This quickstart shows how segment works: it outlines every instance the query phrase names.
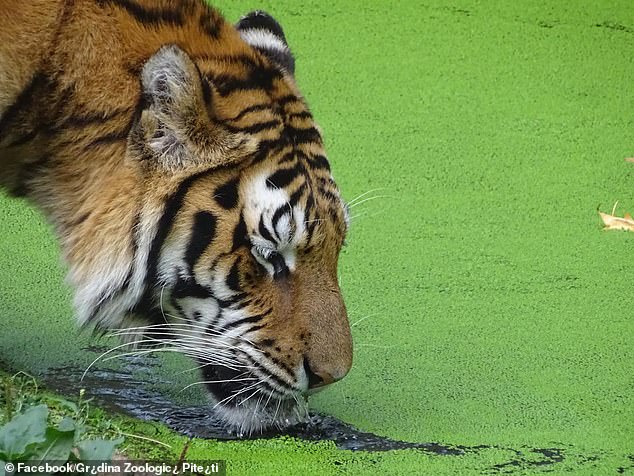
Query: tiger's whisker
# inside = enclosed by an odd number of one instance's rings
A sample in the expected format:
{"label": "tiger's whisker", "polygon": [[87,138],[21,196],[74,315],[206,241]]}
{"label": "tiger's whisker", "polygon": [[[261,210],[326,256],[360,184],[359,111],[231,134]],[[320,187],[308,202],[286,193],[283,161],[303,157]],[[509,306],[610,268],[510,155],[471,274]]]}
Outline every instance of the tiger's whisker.
{"label": "tiger's whisker", "polygon": [[378,188],[372,189],[365,192],[359,195],[348,202],[347,205],[349,206],[353,204],[358,200],[367,195],[371,193],[387,189],[384,187],[380,187]]}
{"label": "tiger's whisker", "polygon": [[370,201],[382,198],[391,198],[389,199],[395,198],[395,197],[388,195],[379,195],[377,196],[369,197],[359,201],[351,205],[348,205],[348,209],[352,210],[351,209],[357,206]]}
{"label": "tiger's whisker", "polygon": [[350,325],[350,327],[353,327],[357,325],[361,322],[369,318],[369,317],[373,317],[379,314],[377,313],[373,314],[369,314],[359,319]]}
{"label": "tiger's whisker", "polygon": [[[84,378],[87,373],[94,365],[97,362],[103,357],[123,347],[133,344],[135,344],[135,342],[131,343],[125,343],[114,347],[104,352],[90,363],[83,373],[81,378],[80,379],[80,383]],[[139,340],[141,341],[136,341],[136,343],[148,342],[145,340]]]}
{"label": "tiger's whisker", "polygon": [[239,405],[243,405],[247,401],[255,395],[260,392],[260,389],[258,388],[256,388],[252,394],[248,397],[240,402],[239,401]]}
{"label": "tiger's whisker", "polygon": [[257,386],[260,382],[256,382],[256,383],[239,390],[235,392],[231,395],[223,399],[217,403],[212,407],[212,411],[213,410],[220,405],[223,404],[227,403],[233,399],[241,394],[246,392]]}
{"label": "tiger's whisker", "polygon": [[163,347],[163,348],[140,350],[133,352],[118,354],[108,357],[103,360],[105,362],[120,358],[131,356],[139,356],[146,355],[151,353],[168,352],[182,353],[192,357],[203,358],[209,361],[207,365],[212,364],[219,365],[236,370],[244,368],[252,369],[255,368],[240,364],[235,364],[235,361],[222,359],[217,356],[213,356],[208,354],[201,354],[181,347],[167,348]]}
{"label": "tiger's whisker", "polygon": [[216,380],[206,381],[201,381],[189,384],[181,389],[179,392],[182,392],[189,388],[193,386],[212,383],[226,383],[242,381],[251,381],[256,379],[254,378],[245,378],[237,379],[233,378],[235,379]]}

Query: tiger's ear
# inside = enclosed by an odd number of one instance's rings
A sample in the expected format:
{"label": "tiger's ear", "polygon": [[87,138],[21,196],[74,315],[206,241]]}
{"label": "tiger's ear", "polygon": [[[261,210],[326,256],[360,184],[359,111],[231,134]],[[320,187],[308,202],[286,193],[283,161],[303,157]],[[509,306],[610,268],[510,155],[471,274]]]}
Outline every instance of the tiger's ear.
{"label": "tiger's ear", "polygon": [[254,151],[257,146],[250,137],[240,133],[231,132],[213,119],[213,110],[211,85],[205,83],[197,67],[186,53],[175,45],[167,45],[158,50],[147,62],[142,69],[141,80],[144,102],[140,115],[130,134],[130,148],[142,159],[153,162],[166,169],[174,171],[185,167],[199,164],[212,167],[231,165]]}
{"label": "tiger's ear", "polygon": [[275,63],[283,68],[293,76],[295,69],[295,60],[288,46],[285,35],[281,26],[273,17],[266,13],[261,11],[254,11],[242,17],[236,26],[243,40],[262,53]]}

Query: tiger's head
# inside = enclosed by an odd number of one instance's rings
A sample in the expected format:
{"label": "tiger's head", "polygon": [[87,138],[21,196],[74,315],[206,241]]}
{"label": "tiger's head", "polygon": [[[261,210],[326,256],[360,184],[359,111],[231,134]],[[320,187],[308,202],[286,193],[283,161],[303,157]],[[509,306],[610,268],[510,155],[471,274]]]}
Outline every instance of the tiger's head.
{"label": "tiger's head", "polygon": [[337,277],[338,258],[348,226],[346,206],[331,175],[319,131],[293,80],[294,62],[279,24],[267,14],[256,12],[244,17],[233,31],[223,30],[226,53],[188,51],[187,45],[165,44],[146,61],[141,72],[142,101],[129,137],[127,160],[140,165],[145,190],[136,230],[137,265],[129,280],[131,289],[136,289],[135,304],[127,309],[127,323],[143,322],[144,342],[157,342],[190,355],[202,369],[203,380],[222,418],[237,430],[248,433],[293,424],[305,416],[305,396],[344,377],[352,366],[352,344],[349,324]]}

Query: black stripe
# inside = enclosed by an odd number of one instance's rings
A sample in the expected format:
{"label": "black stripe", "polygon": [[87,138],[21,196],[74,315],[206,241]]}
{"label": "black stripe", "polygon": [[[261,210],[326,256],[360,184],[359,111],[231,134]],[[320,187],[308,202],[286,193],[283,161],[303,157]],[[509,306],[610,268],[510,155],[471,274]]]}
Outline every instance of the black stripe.
{"label": "black stripe", "polygon": [[338,197],[333,193],[328,190],[326,190],[323,186],[319,186],[318,189],[322,196],[323,196],[327,199],[332,203],[337,203],[340,201]]}
{"label": "black stripe", "polygon": [[[279,377],[271,372],[259,363],[254,360],[249,354],[244,354],[246,359],[250,365],[256,367],[264,373],[268,377],[281,387],[291,390],[293,389],[287,382],[283,380]],[[264,381],[260,384],[265,384],[268,382]],[[278,392],[280,391],[276,389],[272,389]]]}
{"label": "black stripe", "polygon": [[45,169],[47,164],[51,159],[49,155],[44,155],[34,162],[28,162],[22,165],[19,171],[15,186],[10,193],[16,197],[22,197],[27,195],[30,191],[29,186],[29,182]]}
{"label": "black stripe", "polygon": [[[190,56],[195,60],[233,64],[239,64],[248,68],[253,69],[263,67],[264,63],[255,56],[250,56],[243,54],[215,54],[207,52],[204,53]],[[213,82],[213,78],[210,78]]]}
{"label": "black stripe", "polygon": [[[320,213],[316,212],[311,220],[304,220],[307,222],[309,221],[307,229],[308,238],[307,245],[309,245],[312,240],[315,227],[317,226],[321,219]],[[308,197],[307,204],[305,210],[307,218],[309,213],[314,207],[314,200],[312,195]]]}
{"label": "black stripe", "polygon": [[238,190],[239,178],[235,178],[228,181],[222,185],[216,188],[214,195],[214,199],[224,208],[228,210],[233,208],[237,205],[239,196],[238,195]]}
{"label": "black stripe", "polygon": [[250,163],[250,165],[254,165],[268,158],[270,154],[272,154],[282,149],[290,144],[289,138],[282,134],[279,138],[271,140],[264,140],[260,141],[257,151]]}
{"label": "black stripe", "polygon": [[178,280],[172,291],[172,299],[180,299],[190,297],[201,299],[205,299],[213,297],[213,291],[199,284],[192,276],[183,277],[179,276]]}
{"label": "black stripe", "polygon": [[309,167],[314,170],[324,170],[331,171],[330,166],[328,161],[326,157],[322,155],[317,155],[312,157],[307,157],[307,162]]}
{"label": "black stripe", "polygon": [[129,130],[124,130],[126,131],[105,134],[92,140],[87,144],[82,147],[86,150],[89,150],[96,147],[115,144],[127,140],[128,136]]}
{"label": "black stripe", "polygon": [[[137,256],[139,245],[139,234],[142,234],[140,227],[141,213],[140,206],[136,211],[134,220],[130,229],[131,242],[131,246],[132,250],[131,254],[133,257]],[[126,290],[129,286],[131,282],[134,271],[135,266],[134,261],[131,266],[128,274],[126,278],[122,287],[122,291]]]}
{"label": "black stripe", "polygon": [[81,114],[74,114],[64,119],[60,124],[56,124],[55,128],[60,129],[70,127],[84,127],[96,124],[102,124],[124,114],[129,115],[133,113],[132,108],[128,107],[118,108],[111,111],[92,111]]}
{"label": "black stripe", "polygon": [[205,332],[214,336],[218,336],[219,331],[217,327],[221,314],[220,310],[218,310],[215,315],[211,319],[206,327]]}
{"label": "black stripe", "polygon": [[295,144],[316,143],[321,143],[322,139],[320,134],[318,130],[314,127],[306,128],[297,128],[290,126],[286,126],[284,130],[284,134]]}
{"label": "black stripe", "polygon": [[271,220],[272,227],[275,234],[277,238],[281,240],[281,238],[277,230],[277,225],[282,216],[286,215],[290,215],[291,211],[286,204],[281,207],[277,209],[273,216]]}
{"label": "black stripe", "polygon": [[290,103],[298,102],[302,102],[301,101],[296,95],[290,94],[289,95],[283,96],[277,99],[276,102],[280,107],[283,107]]}
{"label": "black stripe", "polygon": [[295,68],[295,60],[293,56],[290,52],[290,50],[283,51],[276,48],[266,47],[258,45],[252,45],[255,49],[271,60],[275,64],[282,67],[290,74],[294,74]]}
{"label": "black stripe", "polygon": [[84,222],[90,217],[91,213],[92,212],[87,212],[83,214],[78,218],[74,221],[72,222],[71,227],[76,227],[80,225]]}
{"label": "black stripe", "polygon": [[253,326],[247,329],[243,332],[243,335],[245,335],[249,333],[254,332],[258,330],[262,329],[266,327],[266,325],[255,325],[257,326]]}
{"label": "black stripe", "polygon": [[278,163],[280,165],[290,162],[294,161],[296,158],[304,154],[300,152],[302,151],[292,150],[283,155],[283,156],[279,158]]}
{"label": "black stripe", "polygon": [[[229,299],[225,299],[215,298],[217,301],[220,308],[229,308],[236,309],[242,307],[241,301],[249,297],[248,296],[247,293],[241,292],[239,294],[235,295]],[[235,306],[236,302],[240,305]]]}
{"label": "black stripe", "polygon": [[208,9],[201,15],[199,24],[203,32],[207,35],[215,39],[219,39],[221,27],[224,20],[215,11],[210,8],[206,8]]}
{"label": "black stripe", "polygon": [[[304,225],[311,225],[315,221],[311,221],[309,208],[305,208],[304,211]],[[310,242],[311,236],[310,238],[310,233],[312,233],[312,229],[311,229],[307,226],[307,231],[309,235],[308,242]]]}
{"label": "black stripe", "polygon": [[335,223],[339,221],[339,209],[332,206],[330,208],[329,206],[329,211],[330,217],[331,217],[333,222],[335,222]]}
{"label": "black stripe", "polygon": [[240,285],[240,272],[239,274],[240,256],[235,261],[231,267],[229,272],[226,277],[225,282],[228,288],[235,292],[242,292],[242,289]]}
{"label": "black stripe", "polygon": [[216,231],[216,217],[208,211],[201,211],[196,213],[192,227],[189,243],[185,253],[185,263],[189,266],[190,274],[194,275],[194,268],[196,263],[204,252],[214,239]]}
{"label": "black stripe", "polygon": [[[204,103],[208,107],[212,107],[212,88],[209,82],[200,72],[200,70],[198,70],[199,75],[201,79],[201,83]],[[197,70],[199,68],[196,66]]]}
{"label": "black stripe", "polygon": [[293,382],[296,382],[296,377],[293,369],[280,359],[275,357],[268,352],[263,350],[262,352],[266,358],[267,358],[272,362],[278,367],[285,371],[288,376],[290,377]]}
{"label": "black stripe", "polygon": [[315,205],[315,200],[312,194],[308,196],[305,207],[307,211],[310,211]]}
{"label": "black stripe", "polygon": [[273,120],[264,122],[252,124],[252,125],[242,127],[225,125],[225,126],[230,132],[237,133],[242,132],[251,134],[255,134],[264,130],[268,130],[278,128],[283,124],[278,120]]}
{"label": "black stripe", "polygon": [[248,238],[248,233],[246,223],[244,219],[242,212],[240,215],[240,219],[234,230],[233,234],[232,243],[233,243],[231,252],[233,253],[241,247],[245,247],[250,248],[251,244]]}
{"label": "black stripe", "polygon": [[182,26],[184,23],[184,16],[182,10],[172,10],[153,8],[148,8],[140,5],[130,0],[97,0],[97,4],[102,7],[107,4],[115,5],[123,9],[136,19],[140,24],[167,24],[175,26]]}
{"label": "black stripe", "polygon": [[[234,310],[238,310],[246,307],[252,303],[249,299],[245,299],[237,302],[231,305],[231,309]],[[241,293],[241,295],[246,295],[246,293]]]}
{"label": "black stripe", "polygon": [[292,113],[287,116],[288,120],[297,119],[312,119],[312,114],[308,111],[300,111],[302,112]]}
{"label": "black stripe", "polygon": [[29,109],[33,106],[34,102],[41,99],[41,89],[51,82],[43,74],[39,73],[32,78],[30,83],[24,88],[13,103],[5,111],[5,112],[0,119],[0,138],[6,133],[11,123],[17,118],[20,113]]}
{"label": "black stripe", "polygon": [[302,185],[294,192],[291,195],[288,202],[288,206],[291,208],[295,206],[299,201],[303,195],[307,188],[307,187],[306,183],[302,183]]}
{"label": "black stripe", "polygon": [[267,338],[262,340],[257,343],[259,346],[270,347],[274,346],[276,342],[275,339],[269,338]]}
{"label": "black stripe", "polygon": [[231,118],[226,119],[226,121],[235,122],[239,121],[241,119],[246,115],[252,112],[257,112],[265,110],[271,110],[271,104],[257,104],[248,107],[240,111],[241,112]]}
{"label": "black stripe", "polygon": [[195,182],[201,178],[212,173],[216,169],[209,169],[200,172],[189,177],[182,181],[175,192],[170,196],[166,200],[162,215],[158,223],[155,235],[152,241],[148,255],[147,263],[146,286],[146,295],[149,294],[152,288],[157,283],[157,273],[158,263],[162,247],[172,227],[174,219],[182,207],[186,195]]}
{"label": "black stripe", "polygon": [[287,278],[290,272],[282,255],[276,252],[272,252],[269,257],[268,260],[274,268],[274,272],[273,276],[275,280],[283,279]]}
{"label": "black stripe", "polygon": [[315,228],[318,224],[321,218],[316,218],[308,224],[307,231],[308,236],[307,245],[308,243],[309,245],[312,240],[313,234]]}
{"label": "black stripe", "polygon": [[[287,395],[276,388],[268,381],[264,379],[269,376],[269,371],[262,367],[260,363],[256,361],[248,354],[244,352],[240,352],[238,353],[244,357],[249,366],[262,372],[262,376],[258,372],[254,372],[255,375],[260,378],[259,387],[263,387],[268,391],[273,394],[279,395],[282,398],[286,398]],[[285,382],[281,381],[280,386],[293,390]],[[232,403],[237,404],[236,399],[230,400],[229,406]],[[237,353],[233,354],[237,357]],[[274,376],[273,379],[277,379]],[[241,382],[235,382],[236,384]],[[238,389],[236,387],[236,392]]]}
{"label": "black stripe", "polygon": [[33,130],[19,137],[13,141],[9,144],[8,143],[8,147],[14,147],[22,145],[29,142],[35,138],[38,134],[39,133],[38,129],[33,129]]}
{"label": "black stripe", "polygon": [[300,174],[303,170],[303,166],[300,166],[298,162],[294,167],[288,168],[283,168],[278,170],[269,176],[266,181],[268,188],[273,189],[282,189],[286,187],[292,183]]}
{"label": "black stripe", "polygon": [[264,217],[260,215],[260,219],[258,228],[259,234],[260,234],[262,238],[271,242],[272,243],[276,243],[276,241],[267,228],[264,223]]}
{"label": "black stripe", "polygon": [[212,82],[221,96],[226,96],[238,90],[254,90],[261,89],[267,91],[271,91],[274,80],[282,78],[282,73],[275,69],[269,69],[262,67],[257,67],[251,71],[246,79],[238,78],[233,76],[221,74],[213,78]]}
{"label": "black stripe", "polygon": [[260,321],[264,318],[271,313],[271,308],[262,313],[252,316],[247,317],[222,325],[223,330],[229,330],[239,326],[243,324],[252,323],[256,323]]}

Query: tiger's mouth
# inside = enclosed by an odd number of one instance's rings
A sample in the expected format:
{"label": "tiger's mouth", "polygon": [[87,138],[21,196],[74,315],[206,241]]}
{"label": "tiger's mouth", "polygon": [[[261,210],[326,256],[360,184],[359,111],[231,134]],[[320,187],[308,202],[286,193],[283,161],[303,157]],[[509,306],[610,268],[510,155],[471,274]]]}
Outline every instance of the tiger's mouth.
{"label": "tiger's mouth", "polygon": [[272,386],[266,380],[256,376],[248,371],[240,370],[219,365],[207,364],[202,366],[202,372],[207,390],[214,405],[213,410],[223,421],[230,432],[234,432],[241,436],[248,436],[265,432],[280,431],[296,424],[307,420],[308,416],[307,398],[304,392],[287,390],[283,391]]}

